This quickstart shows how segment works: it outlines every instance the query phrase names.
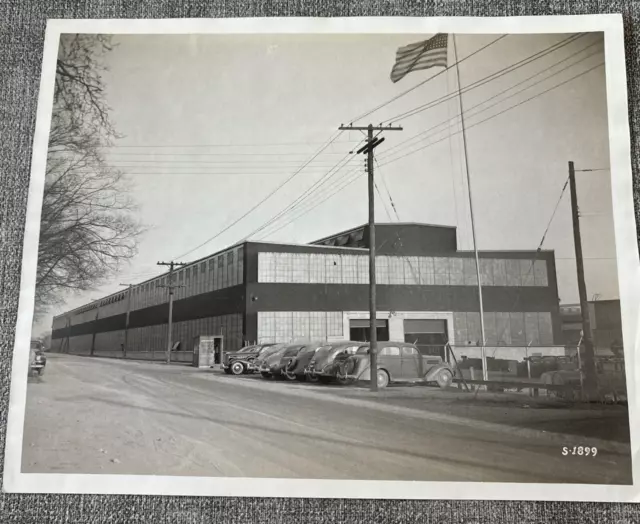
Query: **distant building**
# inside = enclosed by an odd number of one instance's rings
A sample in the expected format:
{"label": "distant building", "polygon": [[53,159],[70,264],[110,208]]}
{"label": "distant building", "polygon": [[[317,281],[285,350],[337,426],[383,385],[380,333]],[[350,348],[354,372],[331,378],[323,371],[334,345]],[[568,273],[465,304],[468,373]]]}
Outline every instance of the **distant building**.
{"label": "distant building", "polygon": [[[346,339],[366,340],[368,336],[368,226],[361,226],[305,245],[246,241],[177,269],[174,282],[182,286],[175,291],[173,340],[181,342],[183,349],[190,349],[197,335],[223,335],[226,349],[234,350],[249,342],[285,342],[307,339],[341,340]],[[481,340],[477,280],[474,252],[457,250],[456,228],[420,224],[378,224],[376,233],[378,300],[378,339],[417,342],[423,351],[442,354],[446,341],[472,349]],[[479,253],[484,302],[487,346],[525,347],[541,348],[562,345],[563,334],[559,308],[554,253],[550,251],[494,251]],[[54,317],[52,348],[73,353],[90,353],[93,342],[95,355],[118,354],[124,337],[127,291],[125,290]],[[168,312],[165,274],[132,287],[128,355],[139,356],[166,350]]]}
{"label": "distant building", "polygon": [[[622,345],[622,328],[620,300],[599,300],[588,302],[589,313],[592,335],[596,351],[602,354],[611,354],[611,346]],[[560,313],[562,321],[562,340],[565,345],[575,347],[579,343],[582,327],[581,308],[579,304],[560,305]]]}

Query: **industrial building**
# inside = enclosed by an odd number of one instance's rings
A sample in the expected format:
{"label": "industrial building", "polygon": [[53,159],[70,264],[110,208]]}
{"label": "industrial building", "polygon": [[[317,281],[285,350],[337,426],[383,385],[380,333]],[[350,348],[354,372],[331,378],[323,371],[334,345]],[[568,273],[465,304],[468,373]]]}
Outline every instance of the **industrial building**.
{"label": "industrial building", "polygon": [[[175,292],[172,338],[189,352],[196,336],[222,335],[226,350],[234,350],[249,342],[284,342],[306,339],[319,340],[366,339],[368,335],[368,226],[362,226],[305,245],[246,241],[175,270],[174,282],[181,286]],[[481,343],[478,289],[474,252],[458,250],[455,227],[405,223],[376,225],[377,330],[379,340],[403,340],[417,343],[423,351],[443,354],[445,341],[467,348],[469,357]],[[539,354],[556,354],[563,349],[554,255],[552,251],[495,251],[479,253],[483,295],[486,344],[498,349],[536,347]],[[167,273],[53,318],[52,350],[78,354],[121,355],[129,311],[127,355],[133,358],[162,358],[167,346],[168,306]]]}
{"label": "industrial building", "polygon": [[[605,356],[612,355],[619,349],[622,357],[621,351],[623,338],[620,300],[595,300],[587,302],[592,338],[596,354]],[[580,340],[583,327],[580,304],[568,304],[560,306],[560,311],[562,326],[562,342],[567,346],[576,347]]]}

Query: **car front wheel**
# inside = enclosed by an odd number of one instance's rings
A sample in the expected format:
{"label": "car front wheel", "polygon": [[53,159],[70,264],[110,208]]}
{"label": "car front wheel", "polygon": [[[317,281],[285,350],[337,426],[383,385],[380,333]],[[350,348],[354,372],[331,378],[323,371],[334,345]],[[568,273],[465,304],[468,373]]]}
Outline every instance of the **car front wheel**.
{"label": "car front wheel", "polygon": [[388,386],[390,379],[388,373],[384,370],[378,370],[377,375],[377,382],[378,388],[385,388]]}
{"label": "car front wheel", "polygon": [[453,377],[452,372],[446,369],[442,369],[436,376],[436,381],[439,387],[444,389],[452,385]]}
{"label": "car front wheel", "polygon": [[231,365],[230,369],[232,374],[235,375],[240,375],[244,373],[245,371],[245,365],[240,362],[235,362]]}

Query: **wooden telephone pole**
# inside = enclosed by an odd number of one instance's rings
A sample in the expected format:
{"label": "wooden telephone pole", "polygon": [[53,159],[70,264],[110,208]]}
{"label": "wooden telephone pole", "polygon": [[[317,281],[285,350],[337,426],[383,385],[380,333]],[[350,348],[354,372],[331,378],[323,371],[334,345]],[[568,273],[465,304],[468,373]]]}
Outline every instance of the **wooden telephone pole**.
{"label": "wooden telephone pole", "polygon": [[375,230],[375,213],[374,204],[375,198],[374,191],[375,187],[374,170],[374,149],[386,139],[374,137],[373,131],[402,131],[402,127],[384,126],[375,126],[371,124],[364,127],[359,127],[351,125],[347,126],[340,125],[339,129],[343,131],[350,130],[367,131],[367,143],[355,153],[358,154],[367,153],[368,189],[369,219],[368,223],[369,231],[369,303],[370,325],[370,391],[377,391],[378,387],[377,380],[377,317],[376,294],[376,278],[375,259],[376,253]]}
{"label": "wooden telephone pole", "polygon": [[176,262],[172,261],[170,262],[158,262],[157,265],[165,266],[169,266],[169,274],[166,286],[161,286],[167,288],[169,292],[169,311],[168,326],[167,349],[166,361],[169,365],[171,361],[172,337],[172,324],[174,288],[183,286],[173,284],[173,275],[175,266],[183,266],[188,263]]}
{"label": "wooden telephone pole", "polygon": [[584,385],[588,394],[595,392],[597,388],[597,372],[595,362],[595,354],[590,321],[589,307],[584,270],[584,262],[582,250],[578,202],[574,163],[570,160],[569,165],[569,175],[573,228],[575,252],[576,257],[577,275],[581,314],[583,328],[582,343],[578,350],[581,351],[584,347],[584,352],[582,360],[585,369],[585,381]]}

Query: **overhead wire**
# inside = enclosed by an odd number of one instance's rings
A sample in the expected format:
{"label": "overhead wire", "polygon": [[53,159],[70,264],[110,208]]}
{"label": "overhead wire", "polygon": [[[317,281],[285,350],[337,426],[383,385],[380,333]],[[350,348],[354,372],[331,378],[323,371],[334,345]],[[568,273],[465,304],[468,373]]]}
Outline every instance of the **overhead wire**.
{"label": "overhead wire", "polygon": [[[434,75],[393,97],[387,101],[364,113],[354,118],[349,120],[349,122],[355,122],[364,118],[404,96],[409,93],[433,80],[456,65],[455,63],[440,71]],[[456,62],[458,64],[462,63],[470,58],[471,58],[506,37],[508,35],[502,35]]]}
{"label": "overhead wire", "polygon": [[230,229],[250,214],[279,191],[283,187],[296,177],[307,165],[334,142],[342,133],[342,131],[337,131],[315,154],[296,171],[283,182],[276,187],[239,217],[214,235],[198,245],[194,248],[176,257],[176,259],[185,257],[187,255],[199,249],[210,242],[214,240]]}

